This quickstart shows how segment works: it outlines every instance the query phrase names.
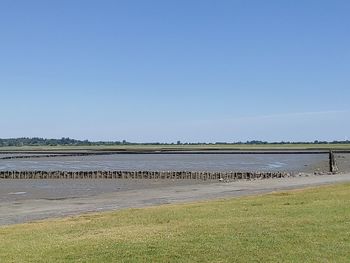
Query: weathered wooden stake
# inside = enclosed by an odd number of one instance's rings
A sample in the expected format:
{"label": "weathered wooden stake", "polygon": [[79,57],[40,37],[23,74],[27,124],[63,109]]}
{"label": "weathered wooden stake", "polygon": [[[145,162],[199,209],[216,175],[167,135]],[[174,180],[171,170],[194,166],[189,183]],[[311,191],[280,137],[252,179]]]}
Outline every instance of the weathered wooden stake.
{"label": "weathered wooden stake", "polygon": [[330,172],[334,173],[338,172],[338,168],[336,162],[334,154],[332,150],[330,150],[329,153],[329,162]]}

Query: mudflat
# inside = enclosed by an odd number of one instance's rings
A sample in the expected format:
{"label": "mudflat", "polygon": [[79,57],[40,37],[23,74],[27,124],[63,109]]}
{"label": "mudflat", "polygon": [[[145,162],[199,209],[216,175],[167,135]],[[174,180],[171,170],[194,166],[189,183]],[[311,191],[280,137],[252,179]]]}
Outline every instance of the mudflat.
{"label": "mudflat", "polygon": [[180,203],[221,198],[226,198],[259,194],[282,190],[295,189],[334,183],[350,182],[350,172],[334,175],[306,175],[289,178],[226,182],[189,180],[144,180],[140,179],[132,180],[123,179],[111,180],[39,180],[2,180],[0,184],[0,225],[4,225],[20,223],[49,218],[75,215],[83,213],[141,207],[174,203]]}
{"label": "mudflat", "polygon": [[48,171],[92,171],[96,170],[119,171],[203,171],[210,171],[214,172],[223,171],[264,171],[273,172],[277,171],[300,172],[312,172],[316,170],[328,171],[329,167],[328,162],[328,154],[308,154],[307,151],[302,151],[307,154],[284,154],[274,153],[264,154],[251,152],[250,154],[239,154],[218,152],[214,153],[210,152],[194,153],[189,152],[185,153],[178,152],[168,153],[109,154],[103,155],[102,154],[81,156],[37,155],[34,157],[30,155],[15,156],[11,155],[0,160],[0,171],[21,171],[26,170],[31,171],[35,170]]}

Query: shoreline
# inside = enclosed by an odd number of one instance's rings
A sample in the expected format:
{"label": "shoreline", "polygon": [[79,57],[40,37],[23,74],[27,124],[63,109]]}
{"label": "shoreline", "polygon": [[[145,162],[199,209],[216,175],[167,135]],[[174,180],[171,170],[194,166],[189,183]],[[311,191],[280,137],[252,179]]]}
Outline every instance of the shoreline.
{"label": "shoreline", "polygon": [[[317,175],[305,174],[299,177],[279,178],[264,180],[241,180],[230,182],[183,180],[164,181],[160,180],[124,180],[125,185],[117,184],[123,181],[98,180],[30,180],[29,184],[27,180],[3,180],[0,189],[2,199],[0,207],[0,225],[6,225],[29,222],[44,219],[71,216],[87,213],[105,211],[112,211],[129,208],[137,208],[165,204],[183,203],[224,198],[231,198],[248,195],[253,195],[285,190],[296,189],[329,184],[350,182],[350,172],[336,175]],[[31,188],[34,193],[29,193]],[[90,193],[87,189],[93,189]]]}

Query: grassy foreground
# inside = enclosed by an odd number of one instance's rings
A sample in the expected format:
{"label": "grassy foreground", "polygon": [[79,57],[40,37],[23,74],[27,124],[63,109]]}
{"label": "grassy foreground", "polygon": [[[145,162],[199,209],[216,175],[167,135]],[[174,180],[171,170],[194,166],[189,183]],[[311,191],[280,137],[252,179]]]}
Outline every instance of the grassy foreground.
{"label": "grassy foreground", "polygon": [[350,262],[350,184],[344,184],[310,189],[277,193],[266,195],[180,205],[169,205],[140,209],[130,209],[122,211],[88,215],[56,220],[49,220],[26,224],[0,227],[0,262],[254,262]]}

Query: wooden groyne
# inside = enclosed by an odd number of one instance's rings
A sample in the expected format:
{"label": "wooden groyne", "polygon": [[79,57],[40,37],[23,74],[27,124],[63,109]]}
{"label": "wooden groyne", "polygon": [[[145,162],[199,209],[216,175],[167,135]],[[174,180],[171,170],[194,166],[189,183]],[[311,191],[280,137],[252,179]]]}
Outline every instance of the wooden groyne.
{"label": "wooden groyne", "polygon": [[175,179],[186,179],[209,180],[238,180],[243,179],[248,180],[274,178],[282,178],[294,176],[294,174],[287,172],[214,172],[192,171],[0,171],[0,179]]}
{"label": "wooden groyne", "polygon": [[[280,178],[295,176],[291,173],[287,172],[213,172],[191,171],[35,171],[31,170],[29,171],[0,171],[0,179],[190,179],[213,180],[228,179],[226,180],[253,179]],[[57,154],[35,155],[9,156],[1,157],[0,160],[26,158],[59,157],[94,155],[115,154],[115,152],[99,153],[81,153],[66,154]],[[329,154],[329,169],[330,173],[337,173],[339,170],[337,166],[336,160],[334,152],[330,149]],[[313,152],[307,151],[299,152],[297,154],[324,154],[324,151]],[[283,154],[295,154],[298,152],[290,151],[284,151]],[[258,152],[247,151],[245,154],[258,154]],[[278,153],[275,151],[262,152],[265,154]],[[192,152],[195,154],[206,154],[209,152]],[[225,154],[237,154],[237,152],[226,152]],[[340,153],[340,151],[335,152]]]}
{"label": "wooden groyne", "polygon": [[337,165],[335,156],[333,151],[329,151],[329,162],[330,172],[335,173],[339,172],[338,171],[338,167]]}

